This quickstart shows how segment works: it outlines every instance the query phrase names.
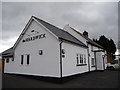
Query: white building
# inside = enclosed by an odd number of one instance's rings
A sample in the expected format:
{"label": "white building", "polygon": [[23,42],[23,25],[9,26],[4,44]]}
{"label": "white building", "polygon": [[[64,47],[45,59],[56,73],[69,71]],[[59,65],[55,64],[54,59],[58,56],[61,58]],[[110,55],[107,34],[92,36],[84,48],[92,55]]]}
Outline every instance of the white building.
{"label": "white building", "polygon": [[[12,48],[12,52],[7,54],[5,53],[4,52],[3,56],[7,55],[8,57],[4,57],[5,61],[4,73],[21,74],[29,75],[42,76],[51,77],[55,77],[59,78],[73,75],[91,71],[94,70],[104,70],[103,63],[100,63],[104,60],[96,60],[98,62],[90,62],[89,58],[88,57],[89,54],[90,54],[92,59],[92,57],[95,59],[94,55],[92,55],[96,53],[91,53],[90,52],[92,50],[90,50],[87,48],[90,47],[89,45],[85,43],[87,39],[83,38],[77,38],[72,35],[66,31],[65,31],[54,26],[36,17],[32,16],[29,21],[20,35],[14,46],[9,50],[10,52]],[[98,55],[97,54],[102,54],[97,52],[95,57],[101,59],[102,57]],[[94,52],[96,52],[99,50],[97,49],[93,49]],[[10,54],[10,57],[12,54],[13,58],[9,57]],[[91,48],[95,48],[97,47],[93,47]],[[93,63],[92,65],[89,63]],[[89,52],[88,54],[88,49],[89,50]]]}
{"label": "white building", "polygon": [[88,62],[89,66],[88,64],[89,68],[89,71],[99,70],[103,70],[106,69],[107,65],[107,60],[105,56],[105,50],[104,52],[103,47],[96,43],[88,37],[88,32],[84,31],[83,34],[82,34],[73,28],[69,26],[69,24],[65,26],[64,29],[66,31],[75,37],[79,40],[83,42],[88,48],[87,53],[88,51],[88,60],[89,64]]}

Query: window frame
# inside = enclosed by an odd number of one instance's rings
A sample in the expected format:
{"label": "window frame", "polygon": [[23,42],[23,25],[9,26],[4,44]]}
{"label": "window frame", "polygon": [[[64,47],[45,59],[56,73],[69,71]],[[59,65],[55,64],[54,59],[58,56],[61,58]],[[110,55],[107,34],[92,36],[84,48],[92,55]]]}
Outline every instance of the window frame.
{"label": "window frame", "polygon": [[[86,62],[86,55],[84,54],[80,54],[78,53],[76,54],[77,58],[76,56],[77,64],[76,66],[83,66],[87,65]],[[84,61],[85,59],[85,63]]]}
{"label": "window frame", "polygon": [[95,59],[96,58],[91,58],[91,67],[95,67],[96,66]]}
{"label": "window frame", "polygon": [[91,52],[93,50],[93,46],[91,44]]}

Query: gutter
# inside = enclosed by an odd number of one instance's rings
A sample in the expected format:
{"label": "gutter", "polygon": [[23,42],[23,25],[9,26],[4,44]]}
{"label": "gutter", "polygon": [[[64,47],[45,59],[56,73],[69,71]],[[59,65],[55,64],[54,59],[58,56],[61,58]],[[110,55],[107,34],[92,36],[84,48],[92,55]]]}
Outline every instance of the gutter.
{"label": "gutter", "polygon": [[68,40],[63,38],[59,38],[59,39],[70,42],[71,43],[73,43],[79,45],[84,48],[89,48],[87,46],[83,44],[82,46],[81,44]]}
{"label": "gutter", "polygon": [[97,63],[96,56],[96,52],[94,52],[95,62],[95,66],[97,71]]}
{"label": "gutter", "polygon": [[60,45],[59,43],[60,47],[60,78],[62,78],[62,45],[63,41],[61,39],[60,41]]}
{"label": "gutter", "polygon": [[[89,55],[89,48],[88,48],[87,48],[88,60],[88,69],[90,73],[90,66]],[[88,43],[87,42],[87,47],[88,47]]]}

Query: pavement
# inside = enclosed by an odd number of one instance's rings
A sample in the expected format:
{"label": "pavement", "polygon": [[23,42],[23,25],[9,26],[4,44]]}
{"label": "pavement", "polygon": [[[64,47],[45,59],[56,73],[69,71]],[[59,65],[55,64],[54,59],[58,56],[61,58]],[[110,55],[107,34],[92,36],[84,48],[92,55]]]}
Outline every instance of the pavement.
{"label": "pavement", "polygon": [[31,77],[27,76],[15,75],[7,74],[3,74],[3,83],[2,87],[5,88],[118,88],[119,84],[119,79],[118,75],[120,75],[119,73],[120,71],[110,70],[106,70],[102,72],[98,71],[89,72],[84,74],[81,74],[74,78],[73,78],[70,80],[63,83],[57,83],[53,82],[55,83],[49,81],[45,81],[37,78],[37,79],[32,78],[32,77],[36,77],[34,76]]}

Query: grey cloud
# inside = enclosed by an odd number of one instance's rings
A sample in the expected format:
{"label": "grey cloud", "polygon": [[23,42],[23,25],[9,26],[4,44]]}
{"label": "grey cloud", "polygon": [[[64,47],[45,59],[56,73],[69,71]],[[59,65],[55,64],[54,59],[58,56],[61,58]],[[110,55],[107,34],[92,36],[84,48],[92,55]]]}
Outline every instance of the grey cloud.
{"label": "grey cloud", "polygon": [[[13,3],[3,3],[3,18],[2,16],[3,22],[3,39],[6,39],[12,37],[12,35],[17,36],[18,36],[23,29],[30,17],[30,16],[34,15],[57,26],[61,28],[62,28],[67,24],[69,24],[80,31],[81,32],[83,32],[83,30],[87,30],[89,33],[91,38],[97,38],[102,34],[103,34],[108,37],[113,38],[113,39],[117,44],[117,35],[118,31],[117,26],[118,24],[117,19],[118,14],[117,9],[118,11],[117,3],[111,2],[113,3],[91,3],[93,2],[88,3],[76,2],[72,3],[68,2],[64,3],[55,3],[51,2],[47,3],[39,3],[21,2],[15,2]],[[15,32],[11,35],[7,33],[10,32],[12,32],[10,31]]]}

